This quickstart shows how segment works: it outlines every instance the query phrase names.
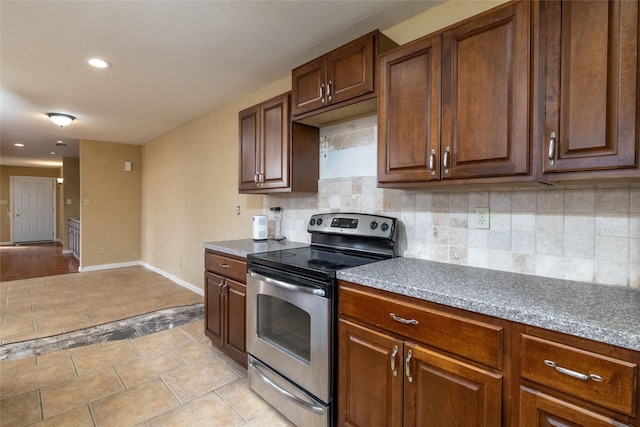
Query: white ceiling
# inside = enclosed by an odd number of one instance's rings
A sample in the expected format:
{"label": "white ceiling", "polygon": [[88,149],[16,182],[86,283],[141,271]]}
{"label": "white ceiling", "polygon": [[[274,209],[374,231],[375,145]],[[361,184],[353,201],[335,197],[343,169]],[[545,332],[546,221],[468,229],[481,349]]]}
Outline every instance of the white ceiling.
{"label": "white ceiling", "polygon": [[[442,1],[314,1],[2,1],[0,5],[0,165],[60,167],[63,156],[77,156],[78,139],[88,139],[133,144],[142,144],[289,74],[291,69],[372,30],[388,28]],[[45,116],[49,111],[70,114],[78,118],[66,128],[58,128]],[[85,60],[96,55],[110,62],[112,67],[102,70],[89,67]],[[63,140],[68,147],[56,147],[56,140]],[[25,143],[25,148],[15,148],[14,143]]]}

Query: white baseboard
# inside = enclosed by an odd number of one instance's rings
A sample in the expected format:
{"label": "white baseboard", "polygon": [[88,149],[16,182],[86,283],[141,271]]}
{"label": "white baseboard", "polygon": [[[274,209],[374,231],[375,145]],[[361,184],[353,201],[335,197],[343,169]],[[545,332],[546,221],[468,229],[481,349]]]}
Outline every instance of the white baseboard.
{"label": "white baseboard", "polygon": [[141,265],[150,270],[174,282],[179,285],[184,287],[189,290],[199,295],[204,297],[204,290],[171,274],[151,265],[144,262],[140,262],[140,266]]}
{"label": "white baseboard", "polygon": [[108,264],[98,265],[83,267],[79,267],[79,272],[85,272],[103,270],[118,268],[136,266],[142,265],[142,261],[131,261],[133,262],[114,263]]}

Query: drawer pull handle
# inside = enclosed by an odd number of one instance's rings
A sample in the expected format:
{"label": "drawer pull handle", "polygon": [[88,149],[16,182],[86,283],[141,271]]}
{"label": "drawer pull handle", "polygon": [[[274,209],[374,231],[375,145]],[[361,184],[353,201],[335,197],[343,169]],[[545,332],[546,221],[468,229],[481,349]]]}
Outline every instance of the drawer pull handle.
{"label": "drawer pull handle", "polygon": [[229,264],[224,263],[220,263],[219,266],[219,267],[224,268],[228,268],[230,267]]}
{"label": "drawer pull handle", "polygon": [[398,347],[399,346],[395,345],[391,356],[391,371],[392,371],[394,376],[397,376],[396,362],[396,358],[398,351]]}
{"label": "drawer pull handle", "polygon": [[410,371],[410,362],[412,358],[412,350],[409,350],[407,356],[405,363],[405,370],[407,378],[409,382],[412,382],[412,377]]}
{"label": "drawer pull handle", "polygon": [[603,382],[603,378],[601,376],[594,374],[585,374],[565,368],[559,366],[554,362],[550,360],[544,360],[545,364],[553,368],[557,371],[563,374],[582,380],[586,381],[591,380],[599,382]]}
{"label": "drawer pull handle", "polygon": [[401,323],[411,325],[417,325],[419,322],[417,320],[413,319],[406,319],[398,316],[393,313],[390,313],[390,317],[394,320]]}

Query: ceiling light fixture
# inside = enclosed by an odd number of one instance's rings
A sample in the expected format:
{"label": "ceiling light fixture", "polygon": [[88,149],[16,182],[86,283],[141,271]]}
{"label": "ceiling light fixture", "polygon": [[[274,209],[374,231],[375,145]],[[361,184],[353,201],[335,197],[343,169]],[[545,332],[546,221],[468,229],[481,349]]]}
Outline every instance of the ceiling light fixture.
{"label": "ceiling light fixture", "polygon": [[67,114],[57,113],[47,113],[47,115],[51,120],[52,122],[61,127],[62,127],[69,125],[74,119],[75,121],[75,117]]}
{"label": "ceiling light fixture", "polygon": [[92,58],[87,60],[88,64],[96,68],[100,68],[102,69],[110,67],[110,63],[99,58]]}
{"label": "ceiling light fixture", "polygon": [[24,147],[24,144],[22,143],[15,143],[14,146],[19,147]]}
{"label": "ceiling light fixture", "polygon": [[56,142],[56,146],[65,147],[68,145],[63,141],[59,140]]}

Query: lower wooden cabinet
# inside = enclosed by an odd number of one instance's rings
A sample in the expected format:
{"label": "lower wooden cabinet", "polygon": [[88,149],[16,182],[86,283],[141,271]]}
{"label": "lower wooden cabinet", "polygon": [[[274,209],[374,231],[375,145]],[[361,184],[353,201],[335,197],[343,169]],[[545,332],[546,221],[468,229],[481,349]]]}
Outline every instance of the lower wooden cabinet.
{"label": "lower wooden cabinet", "polygon": [[502,375],[472,366],[414,343],[405,341],[341,319],[339,325],[340,354],[339,361],[339,425],[352,426],[488,426],[500,426],[502,417]]}
{"label": "lower wooden cabinet", "polygon": [[[490,427],[503,425],[503,374],[500,370],[479,366],[458,356],[433,348],[449,345],[439,341],[441,329],[453,324],[482,331],[500,331],[500,327],[471,320],[464,324],[464,319],[450,313],[440,313],[430,308],[421,309],[417,305],[401,300],[395,301],[388,295],[372,293],[367,298],[357,286],[343,283],[339,291],[340,317],[338,327],[339,343],[338,408],[337,425],[342,426],[423,426],[438,427],[467,426]],[[469,352],[470,347],[487,345],[491,349],[498,347],[502,355],[502,333],[496,332],[497,344],[492,339],[452,346],[464,353]],[[398,333],[395,323],[402,327],[414,328],[412,332]],[[391,319],[388,330],[379,328]],[[454,344],[459,337],[451,336],[449,342]],[[372,318],[372,313],[378,314],[378,322]],[[432,343],[429,339],[429,334],[435,338]],[[479,349],[478,354],[489,354]]]}
{"label": "lower wooden cabinet", "polygon": [[211,340],[213,345],[219,348],[242,366],[247,367],[246,340],[246,286],[244,277],[246,273],[246,261],[207,251],[205,257],[205,333]]}

